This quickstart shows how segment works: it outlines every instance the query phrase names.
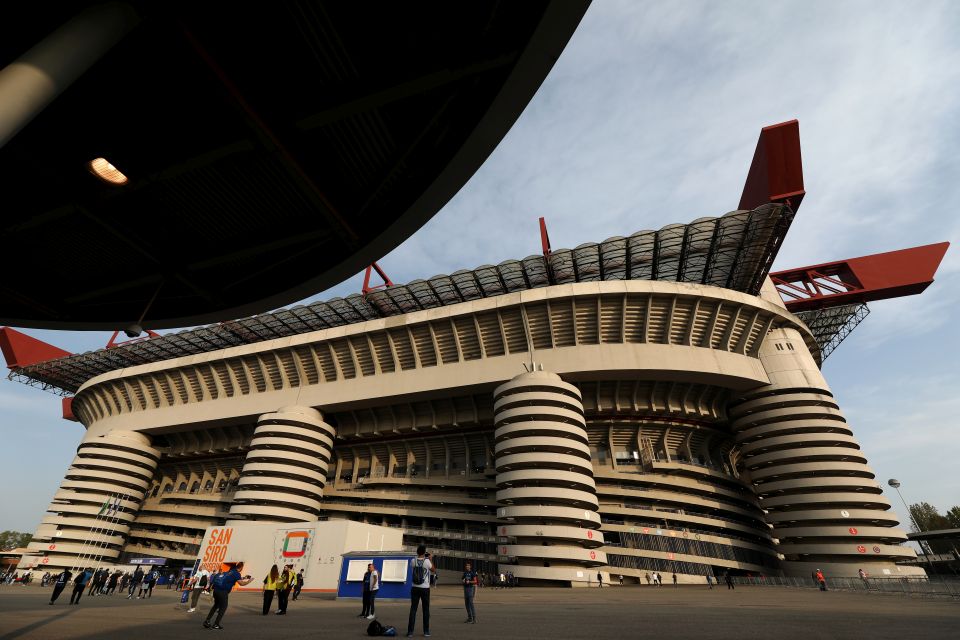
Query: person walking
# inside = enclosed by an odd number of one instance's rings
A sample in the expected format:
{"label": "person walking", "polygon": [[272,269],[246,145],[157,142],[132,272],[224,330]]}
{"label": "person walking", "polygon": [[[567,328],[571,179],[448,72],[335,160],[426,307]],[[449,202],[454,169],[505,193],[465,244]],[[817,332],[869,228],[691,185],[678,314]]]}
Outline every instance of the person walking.
{"label": "person walking", "polygon": [[475,624],[478,622],[476,614],[474,602],[478,583],[478,576],[472,567],[472,563],[468,561],[465,564],[462,580],[464,591],[464,599],[467,616],[465,623]]}
{"label": "person walking", "polygon": [[277,590],[278,608],[277,615],[286,615],[290,591],[292,590],[296,577],[293,571],[293,564],[284,565],[284,569],[281,575]]}
{"label": "person walking", "polygon": [[413,637],[418,607],[422,601],[423,613],[423,632],[426,637],[430,637],[429,624],[430,589],[432,574],[436,574],[436,569],[431,559],[426,556],[426,546],[421,544],[417,548],[417,557],[411,560],[412,579],[411,600],[408,622],[407,637]]}
{"label": "person walking", "polygon": [[78,572],[78,574],[74,580],[74,589],[71,598],[70,604],[78,604],[82,596],[87,583],[93,578],[93,571],[91,567]]}
{"label": "person walking", "polygon": [[71,579],[72,575],[69,569],[66,569],[55,577],[53,590],[49,604],[53,605],[59,597],[62,592]]}
{"label": "person walking", "polygon": [[648,571],[645,575],[645,579],[648,585],[652,584],[651,583],[651,577],[649,572]]}
{"label": "person walking", "polygon": [[119,571],[115,571],[115,572],[111,574],[108,580],[106,591],[106,595],[112,595],[116,591],[121,574]]}
{"label": "person walking", "polygon": [[597,576],[598,583],[598,587],[601,588],[603,587],[603,577],[602,573],[598,571]]}
{"label": "person walking", "polygon": [[201,570],[197,575],[192,578],[191,583],[192,588],[190,609],[188,609],[188,613],[193,613],[196,609],[201,593],[207,588],[209,577],[207,571]]}
{"label": "person walking", "polygon": [[102,576],[102,569],[97,569],[93,574],[91,578],[88,582],[89,587],[87,591],[87,597],[93,596],[92,595],[99,585],[101,574]]}
{"label": "person walking", "polygon": [[[239,562],[227,572],[222,572],[213,577],[212,581],[213,595],[214,602],[206,618],[203,623],[203,627],[219,630],[223,629],[220,623],[228,606],[229,594],[236,584],[244,586],[250,583],[253,579],[251,575],[243,576],[241,572],[244,566],[244,562]],[[217,616],[212,626],[210,621],[216,612]]]}
{"label": "person walking", "polygon": [[379,575],[373,563],[369,563],[366,572],[363,577],[363,607],[360,616],[371,620],[375,618],[375,600],[379,586]]}
{"label": "person walking", "polygon": [[262,615],[268,615],[275,594],[279,586],[280,580],[280,573],[276,564],[274,564],[264,579],[263,584],[263,600]]}
{"label": "person walking", "polygon": [[153,570],[146,576],[147,594],[146,598],[150,598],[152,596],[152,592],[156,584],[159,577],[159,571]]}
{"label": "person walking", "polygon": [[144,574],[141,567],[137,567],[129,582],[129,590],[127,599],[132,599],[136,590],[141,586],[143,580]]}
{"label": "person walking", "polygon": [[827,587],[824,574],[820,569],[816,569],[815,575],[820,591],[828,591]]}
{"label": "person walking", "polygon": [[619,586],[623,586],[624,582],[624,577],[621,573],[619,576]]}
{"label": "person walking", "polygon": [[676,587],[678,582],[677,576],[675,572],[672,574],[672,578],[673,586]]}
{"label": "person walking", "polygon": [[858,574],[865,587],[869,589],[869,583],[867,578],[867,574],[862,568],[858,570]]}
{"label": "person walking", "polygon": [[708,574],[706,575],[706,579],[709,589],[711,590],[713,589],[713,585],[712,576]]}
{"label": "person walking", "polygon": [[301,593],[305,580],[304,573],[304,569],[301,569],[298,573],[296,577],[296,583],[294,587],[292,600],[296,601]]}
{"label": "person walking", "polygon": [[729,570],[726,570],[724,576],[725,580],[728,590],[734,590],[735,588],[733,581],[732,575],[731,575]]}

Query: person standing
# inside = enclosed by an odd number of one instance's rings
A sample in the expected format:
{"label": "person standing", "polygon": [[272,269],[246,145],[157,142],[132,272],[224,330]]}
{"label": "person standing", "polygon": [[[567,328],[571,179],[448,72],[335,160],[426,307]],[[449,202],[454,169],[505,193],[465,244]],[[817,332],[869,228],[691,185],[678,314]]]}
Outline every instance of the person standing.
{"label": "person standing", "polygon": [[621,573],[619,576],[619,586],[623,586],[624,582],[624,577]]}
{"label": "person standing", "polygon": [[430,590],[432,575],[436,573],[436,569],[431,559],[426,556],[426,546],[421,544],[417,549],[417,557],[411,560],[412,577],[411,600],[408,623],[407,636],[412,638],[415,626],[418,606],[422,601],[423,609],[423,628],[424,636],[430,637],[429,620]]}
{"label": "person standing", "polygon": [[160,574],[158,570],[154,569],[148,574],[146,578],[147,588],[147,598],[152,597],[152,592],[158,580]]}
{"label": "person standing", "polygon": [[53,605],[56,601],[72,577],[72,573],[67,568],[55,578],[53,590],[49,604]]}
{"label": "person standing", "polygon": [[677,576],[675,572],[672,574],[672,578],[673,586],[676,587],[678,582]]}
{"label": "person standing", "polygon": [[287,612],[288,601],[290,592],[292,590],[296,577],[292,569],[293,565],[289,564],[284,566],[284,570],[281,574],[277,591],[278,605],[277,615],[285,615]]}
{"label": "person standing", "polygon": [[728,590],[734,590],[735,588],[732,576],[729,570],[726,570],[724,576],[725,580]]}
{"label": "person standing", "polygon": [[[213,595],[214,602],[203,624],[204,628],[222,629],[221,622],[224,614],[228,607],[229,594],[236,584],[244,586],[252,581],[252,576],[243,576],[241,572],[244,566],[244,562],[240,562],[228,571],[218,574],[212,579]],[[210,619],[217,613],[216,619],[211,627]]]}
{"label": "person standing", "polygon": [[276,564],[274,564],[264,579],[263,584],[263,600],[262,615],[268,615],[275,594],[279,586],[280,580],[280,573]]}
{"label": "person standing", "polygon": [[821,591],[827,591],[827,588],[824,573],[818,568],[815,573],[816,579],[818,583],[819,589]]}
{"label": "person standing", "polygon": [[90,567],[86,569],[78,572],[78,574],[74,580],[74,589],[71,598],[70,604],[78,604],[83,594],[85,586],[93,578],[93,571]]}
{"label": "person standing", "polygon": [[106,591],[106,595],[112,595],[115,591],[117,587],[119,579],[121,575],[119,571],[116,571],[109,576]]}
{"label": "person standing", "polygon": [[468,561],[465,564],[464,572],[462,576],[462,580],[464,591],[464,599],[467,616],[465,623],[475,624],[478,622],[476,614],[474,602],[478,581],[477,573],[472,568],[472,563]]}
{"label": "person standing", "polygon": [[711,591],[713,588],[713,583],[711,575],[707,574],[706,576],[706,580],[709,588]]}
{"label": "person standing", "polygon": [[191,613],[195,611],[201,594],[208,586],[208,573],[202,569],[197,575],[192,578],[191,583],[192,587],[191,600],[191,604],[188,613]]}
{"label": "person standing", "polygon": [[369,563],[366,572],[363,577],[363,607],[360,616],[371,620],[375,618],[375,600],[379,586],[379,575],[373,563]]}
{"label": "person standing", "polygon": [[648,585],[652,584],[651,583],[651,577],[648,571],[645,575],[645,579]]}
{"label": "person standing", "polygon": [[305,580],[304,573],[304,569],[301,569],[298,573],[296,577],[296,583],[294,587],[292,600],[296,601],[301,593]]}
{"label": "person standing", "polygon": [[867,579],[867,574],[862,568],[858,570],[858,574],[865,587],[865,588],[869,588],[869,583]]}
{"label": "person standing", "polygon": [[598,583],[598,587],[601,588],[603,587],[603,577],[602,573],[598,571],[597,576]]}

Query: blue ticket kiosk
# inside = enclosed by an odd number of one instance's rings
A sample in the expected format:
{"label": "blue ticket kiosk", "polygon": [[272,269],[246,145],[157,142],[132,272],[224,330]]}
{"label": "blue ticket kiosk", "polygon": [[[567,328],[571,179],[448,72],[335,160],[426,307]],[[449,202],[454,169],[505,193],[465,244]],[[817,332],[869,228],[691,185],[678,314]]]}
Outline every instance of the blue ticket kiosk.
{"label": "blue ticket kiosk", "polygon": [[404,551],[380,551],[376,552],[364,551],[355,551],[343,554],[341,568],[338,583],[337,598],[350,598],[361,599],[363,591],[363,579],[368,563],[373,563],[380,576],[380,587],[376,601],[388,601],[409,600],[412,586],[411,560],[416,557],[416,553]]}

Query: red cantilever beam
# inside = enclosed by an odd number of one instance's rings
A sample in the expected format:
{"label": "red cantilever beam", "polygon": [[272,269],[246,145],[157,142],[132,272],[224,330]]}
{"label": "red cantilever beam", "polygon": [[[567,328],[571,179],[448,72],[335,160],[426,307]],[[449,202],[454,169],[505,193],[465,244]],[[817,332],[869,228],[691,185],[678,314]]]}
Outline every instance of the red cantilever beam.
{"label": "red cantilever beam", "polygon": [[798,121],[793,120],[765,127],[761,131],[738,208],[742,210],[750,210],[771,202],[788,202],[795,212],[805,195]]}
{"label": "red cantilever beam", "polygon": [[72,355],[71,353],[23,333],[9,327],[2,327],[0,331],[0,347],[8,368],[15,369],[50,360]]}
{"label": "red cantilever beam", "polygon": [[949,246],[948,242],[934,244],[772,273],[770,277],[790,311],[796,312],[919,294],[933,282],[934,276]]}

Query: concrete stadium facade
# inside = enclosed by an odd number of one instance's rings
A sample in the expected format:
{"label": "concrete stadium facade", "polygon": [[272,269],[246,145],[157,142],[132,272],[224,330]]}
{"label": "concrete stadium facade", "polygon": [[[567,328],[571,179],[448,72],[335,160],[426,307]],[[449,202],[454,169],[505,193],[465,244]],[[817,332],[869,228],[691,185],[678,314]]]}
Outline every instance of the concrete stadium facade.
{"label": "concrete stadium facade", "polygon": [[[768,280],[757,296],[716,286],[654,280],[617,280],[547,286],[111,371],[83,383],[73,401],[73,411],[88,431],[30,546],[36,566],[69,567],[94,542],[106,563],[133,554],[192,561],[205,528],[238,519],[285,522],[345,518],[403,528],[406,544],[427,543],[448,570],[471,558],[484,570],[509,570],[522,579],[581,585],[601,572],[639,580],[654,570],[698,582],[724,571],[808,576],[817,567],[834,576],[905,574],[895,562],[914,556],[869,465],[819,369],[819,348],[808,328],[786,308]],[[108,504],[114,525],[106,527],[92,520]]]}

